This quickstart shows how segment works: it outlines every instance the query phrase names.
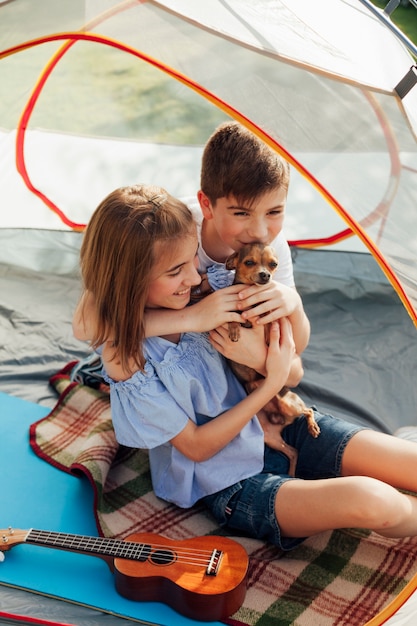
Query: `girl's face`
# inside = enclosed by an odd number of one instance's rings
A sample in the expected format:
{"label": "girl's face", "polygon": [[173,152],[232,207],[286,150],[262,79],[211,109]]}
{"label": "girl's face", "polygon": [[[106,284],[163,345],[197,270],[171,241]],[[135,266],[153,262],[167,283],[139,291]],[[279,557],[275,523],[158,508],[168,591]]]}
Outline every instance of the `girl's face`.
{"label": "girl's face", "polygon": [[167,244],[155,243],[154,255],[159,260],[153,268],[147,300],[146,307],[151,308],[183,309],[189,303],[192,287],[200,284],[201,278],[197,270],[198,264],[197,254],[198,246],[197,234],[193,233],[179,240],[174,247],[167,251]]}

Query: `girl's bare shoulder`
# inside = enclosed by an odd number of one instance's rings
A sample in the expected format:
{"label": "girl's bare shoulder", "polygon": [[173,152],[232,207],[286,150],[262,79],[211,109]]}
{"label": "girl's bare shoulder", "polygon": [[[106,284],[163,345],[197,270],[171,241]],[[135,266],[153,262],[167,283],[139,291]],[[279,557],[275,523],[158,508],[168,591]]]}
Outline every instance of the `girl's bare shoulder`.
{"label": "girl's bare shoulder", "polygon": [[128,380],[139,368],[132,358],[128,370],[125,369],[118,358],[113,345],[113,341],[108,341],[103,345],[102,352],[102,361],[107,374],[111,379],[117,382]]}

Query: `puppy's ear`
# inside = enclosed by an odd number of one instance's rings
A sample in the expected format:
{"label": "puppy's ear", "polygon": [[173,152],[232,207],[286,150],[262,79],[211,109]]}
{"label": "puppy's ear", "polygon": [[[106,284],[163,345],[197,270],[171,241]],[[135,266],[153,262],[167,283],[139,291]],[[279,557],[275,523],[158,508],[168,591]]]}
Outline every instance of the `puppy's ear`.
{"label": "puppy's ear", "polygon": [[228,257],[225,262],[225,266],[227,270],[237,269],[236,268],[237,266],[238,254],[236,251],[235,253]]}

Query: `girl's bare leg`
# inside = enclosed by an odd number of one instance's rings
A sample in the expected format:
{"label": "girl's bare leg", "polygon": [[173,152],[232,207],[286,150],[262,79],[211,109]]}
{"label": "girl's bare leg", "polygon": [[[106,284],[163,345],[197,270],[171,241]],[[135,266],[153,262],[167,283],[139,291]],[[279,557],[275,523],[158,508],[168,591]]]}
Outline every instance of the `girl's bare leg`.
{"label": "girl's bare leg", "polygon": [[399,492],[395,487],[417,491],[417,444],[373,431],[361,431],[352,438],[345,450],[342,467],[343,477],[318,480],[295,480],[284,483],[278,491],[275,506],[276,514],[283,536],[294,537],[310,536],[326,530],[351,527],[366,528],[388,537],[401,537],[417,535],[417,498]]}

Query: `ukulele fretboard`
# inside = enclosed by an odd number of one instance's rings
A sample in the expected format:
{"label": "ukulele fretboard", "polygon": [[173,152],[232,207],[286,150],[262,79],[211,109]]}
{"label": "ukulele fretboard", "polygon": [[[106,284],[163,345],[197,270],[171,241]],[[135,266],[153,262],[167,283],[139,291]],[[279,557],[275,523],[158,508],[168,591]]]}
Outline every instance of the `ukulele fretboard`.
{"label": "ukulele fretboard", "polygon": [[149,561],[155,565],[170,565],[177,561],[193,566],[205,566],[207,575],[214,576],[218,573],[223,554],[221,550],[214,548],[210,550],[199,550],[194,547],[181,546],[176,549],[169,545],[112,539],[49,531],[31,529],[25,539],[26,543],[98,556],[125,559],[141,562]]}
{"label": "ukulele fretboard", "polygon": [[133,542],[107,538],[102,538],[80,535],[37,530],[32,528],[27,535],[26,542],[47,547],[97,555],[107,556],[115,558],[123,558],[140,561],[144,561],[148,559],[153,548],[150,544]]}

